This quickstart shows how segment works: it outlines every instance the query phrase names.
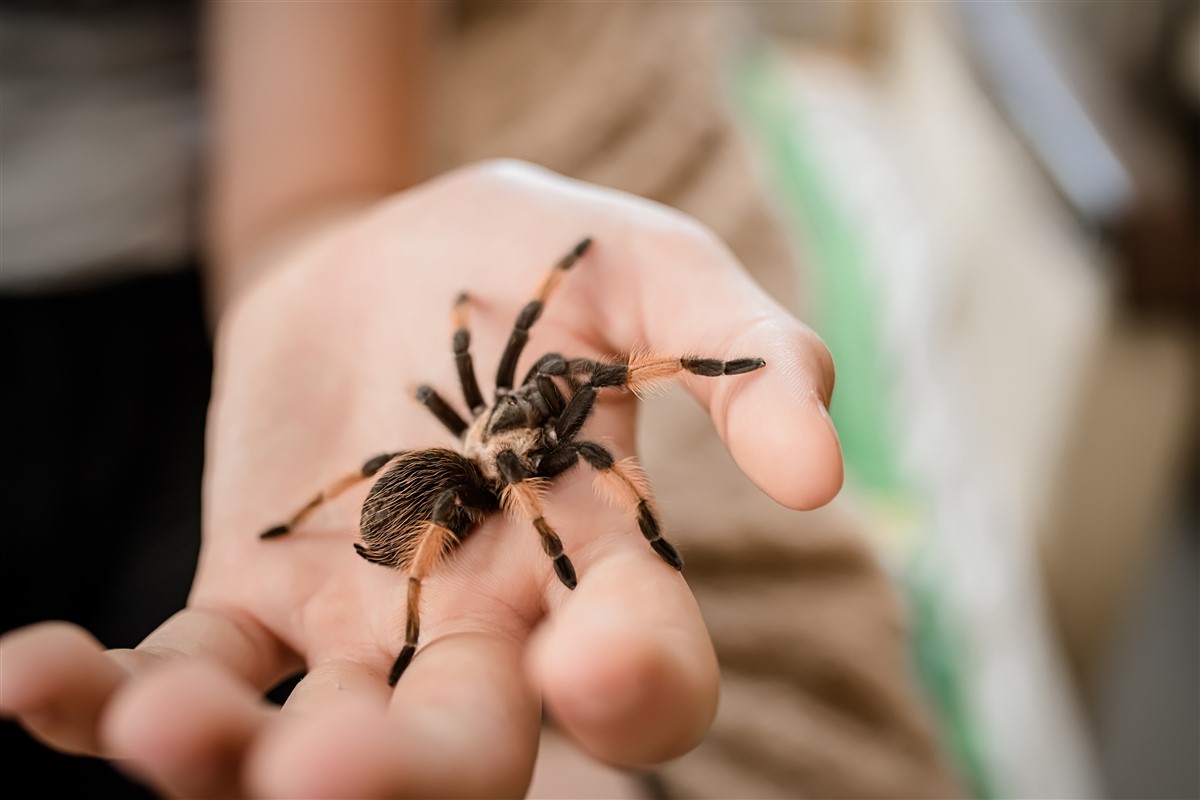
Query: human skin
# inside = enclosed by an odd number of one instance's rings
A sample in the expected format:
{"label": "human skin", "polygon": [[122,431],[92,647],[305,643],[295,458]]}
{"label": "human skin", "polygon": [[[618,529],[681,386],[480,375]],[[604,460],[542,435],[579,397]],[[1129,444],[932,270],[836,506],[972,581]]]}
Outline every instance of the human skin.
{"label": "human skin", "polygon": [[[652,553],[630,516],[595,497],[584,466],[555,483],[545,505],[580,576],[574,593],[559,583],[531,525],[493,515],[427,580],[422,602],[422,647],[393,692],[385,678],[403,638],[406,584],[402,573],[367,563],[351,549],[367,481],[317,512],[286,538],[265,542],[257,538],[326,484],[380,451],[454,445],[452,437],[412,396],[426,381],[461,408],[450,344],[450,304],[463,288],[471,293],[473,352],[485,397],[513,320],[553,261],[587,234],[596,244],[563,281],[533,332],[518,373],[545,351],[592,357],[647,347],[657,353],[765,358],[766,368],[746,375],[681,382],[707,409],[736,462],[763,491],[792,509],[814,508],[830,500],[842,484],[840,449],[826,409],[833,382],[832,362],[818,337],[764,294],[717,239],[681,214],[632,197],[582,184],[519,163],[497,162],[465,168],[371,206],[289,249],[226,309],[218,330],[203,500],[203,547],[189,605],[133,651],[107,651],[78,628],[49,622],[0,639],[0,709],[54,748],[115,758],[163,793],[174,796],[522,796],[536,755],[542,708],[583,751],[614,766],[646,766],[682,754],[702,738],[715,713],[718,677],[715,655],[685,578]],[[609,391],[582,436],[607,443],[619,457],[634,455],[635,398]],[[308,672],[281,711],[261,701],[263,691],[302,667]]]}

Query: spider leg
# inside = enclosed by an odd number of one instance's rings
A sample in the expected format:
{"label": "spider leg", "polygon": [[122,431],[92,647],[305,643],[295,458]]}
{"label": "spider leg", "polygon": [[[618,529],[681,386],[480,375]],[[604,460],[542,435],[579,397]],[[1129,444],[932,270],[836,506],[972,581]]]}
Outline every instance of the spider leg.
{"label": "spider leg", "polygon": [[464,292],[458,296],[454,306],[452,318],[454,323],[453,347],[457,369],[465,401],[473,416],[477,417],[486,407],[477,380],[471,355],[469,351],[470,344],[469,321],[469,296]]}
{"label": "spider leg", "polygon": [[661,527],[648,496],[648,490],[644,476],[631,459],[617,463],[611,453],[600,444],[589,441],[580,441],[567,444],[548,454],[543,459],[539,474],[560,474],[573,466],[580,457],[595,471],[596,486],[613,504],[628,510],[636,516],[640,530],[652,548],[664,561],[677,570],[682,570],[683,560],[674,546],[661,535]]}
{"label": "spider leg", "polygon": [[573,468],[579,460],[579,453],[576,444],[572,442],[559,444],[544,454],[540,460],[537,472],[537,478],[555,478]]}
{"label": "spider leg", "polygon": [[557,440],[561,445],[570,442],[580,430],[594,408],[598,389],[589,381],[578,388],[567,403],[563,411],[555,421],[555,432]]}
{"label": "spider leg", "polygon": [[579,386],[555,422],[557,441],[561,443],[569,442],[576,436],[593,409],[598,389],[609,388],[627,388],[637,393],[685,372],[708,377],[740,374],[756,370],[766,365],[762,358],[746,358],[727,361],[689,357],[650,357],[634,358],[627,364],[610,364],[588,359],[573,359],[567,362],[567,378],[589,373],[589,380]]}
{"label": "spider leg", "polygon": [[[589,358],[573,358],[567,361],[566,378],[572,389],[576,390],[585,383],[592,382],[601,388],[609,386],[614,378],[613,368],[627,367],[628,363],[615,363]],[[598,373],[601,379],[598,383],[592,381],[592,377]]]}
{"label": "spider leg", "polygon": [[[388,684],[394,686],[411,661],[416,651],[420,633],[420,599],[423,579],[428,576],[442,558],[460,543],[470,524],[469,519],[455,513],[462,498],[462,491],[458,489],[448,489],[440,494],[435,501],[430,519],[422,531],[408,567],[409,572],[406,611],[405,642],[389,673]],[[355,545],[360,555],[367,558],[360,545]]]}
{"label": "spider leg", "polygon": [[[565,374],[568,364],[561,354],[552,352],[544,355],[533,364],[526,374],[521,385],[528,385],[535,382],[540,375],[561,375]],[[560,367],[559,362],[562,362]]]}
{"label": "spider leg", "polygon": [[342,476],[316,495],[295,513],[291,517],[286,523],[275,526],[261,533],[259,539],[269,539],[285,535],[295,528],[299,523],[322,504],[335,498],[343,492],[360,481],[372,477],[390,461],[405,451],[384,453],[371,458],[364,463],[359,471]]}
{"label": "spider leg", "polygon": [[736,375],[755,371],[766,365],[762,358],[743,358],[726,361],[688,356],[645,356],[631,359],[628,364],[610,364],[595,362],[589,365],[577,367],[590,369],[591,375],[589,383],[598,388],[627,388],[637,394],[657,384],[672,379],[685,372],[704,377],[715,377],[725,375]]}
{"label": "spider leg", "polygon": [[505,507],[530,521],[540,536],[544,552],[552,561],[557,577],[569,589],[575,589],[577,584],[576,572],[569,558],[564,552],[560,537],[546,520],[537,487],[513,451],[505,449],[497,457],[497,465],[507,484],[503,492],[502,500]]}
{"label": "spider leg", "polygon": [[586,358],[573,358],[568,361],[565,379],[572,392],[576,391],[589,380],[592,373],[602,362]]}
{"label": "spider leg", "polygon": [[459,414],[452,408],[447,403],[433,388],[423,384],[416,390],[416,399],[428,408],[440,422],[457,437],[461,436],[468,426]]}
{"label": "spider leg", "polygon": [[545,304],[560,282],[564,273],[572,267],[583,255],[591,245],[592,239],[585,238],[555,264],[543,282],[535,298],[525,305],[517,317],[509,340],[501,357],[496,380],[496,394],[498,398],[512,389],[517,363],[527,341],[530,329],[540,316]]}

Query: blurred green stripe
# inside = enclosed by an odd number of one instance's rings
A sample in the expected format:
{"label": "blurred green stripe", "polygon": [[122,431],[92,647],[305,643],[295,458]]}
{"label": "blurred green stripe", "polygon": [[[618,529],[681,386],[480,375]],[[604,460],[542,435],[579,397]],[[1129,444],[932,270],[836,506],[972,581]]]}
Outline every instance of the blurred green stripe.
{"label": "blurred green stripe", "polygon": [[[732,62],[732,93],[739,112],[769,168],[771,188],[784,204],[788,223],[798,232],[806,259],[815,318],[808,320],[828,344],[837,368],[837,389],[831,410],[841,438],[848,479],[857,491],[872,499],[878,517],[881,509],[908,509],[928,524],[924,500],[905,479],[899,467],[897,440],[892,426],[895,412],[889,403],[891,380],[881,345],[880,304],[877,287],[870,280],[863,233],[854,219],[842,213],[832,186],[837,177],[826,174],[817,162],[806,131],[803,110],[788,93],[782,67],[768,48],[749,48]],[[997,795],[961,678],[964,667],[954,632],[953,615],[942,593],[924,535],[914,546],[899,551],[899,588],[905,593],[910,612],[912,660],[939,720],[943,740],[973,796],[987,800]]]}

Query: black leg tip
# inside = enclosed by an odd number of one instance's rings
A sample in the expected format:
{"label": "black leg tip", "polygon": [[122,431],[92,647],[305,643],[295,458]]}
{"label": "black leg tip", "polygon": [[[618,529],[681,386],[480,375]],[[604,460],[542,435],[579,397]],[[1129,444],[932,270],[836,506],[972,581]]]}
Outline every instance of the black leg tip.
{"label": "black leg tip", "polygon": [[683,368],[696,375],[703,377],[714,377],[722,375],[723,373],[727,374],[727,366],[725,362],[715,359],[684,357],[680,362]]}
{"label": "black leg tip", "polygon": [[470,298],[466,291],[461,291],[456,297],[454,303],[454,307],[460,307],[468,303]]}
{"label": "black leg tip", "polygon": [[557,557],[553,562],[556,573],[562,583],[570,590],[574,590],[577,585],[577,577],[573,566],[568,557],[564,554]]}
{"label": "black leg tip", "polygon": [[377,472],[393,458],[393,454],[381,454],[365,462],[361,470],[362,477],[371,477]]}
{"label": "black leg tip", "polygon": [[746,359],[738,359],[726,362],[724,366],[724,375],[736,375],[751,372],[759,369],[765,366],[765,361],[761,358],[750,358]]}
{"label": "black leg tip", "polygon": [[434,394],[434,391],[432,387],[428,385],[421,385],[416,389],[415,396],[417,400],[423,403],[427,402]]}
{"label": "black leg tip", "polygon": [[587,251],[590,247],[593,241],[591,237],[586,237],[581,241],[566,255],[557,263],[555,268],[561,271],[565,271],[571,269],[574,265]]}
{"label": "black leg tip", "polygon": [[[643,535],[652,545],[656,542],[661,540],[661,530],[657,519],[645,500],[640,500],[638,507],[638,521],[639,527]],[[669,547],[669,543],[664,542]]]}
{"label": "black leg tip", "polygon": [[678,571],[682,571],[684,561],[676,549],[666,540],[659,538],[650,542],[651,546],[658,555],[671,566]]}
{"label": "black leg tip", "polygon": [[389,673],[388,682],[389,687],[394,687],[410,663],[415,653],[415,646],[411,645],[405,645],[398,656]]}
{"label": "black leg tip", "polygon": [[278,525],[263,532],[259,535],[259,539],[270,539],[285,535],[291,531],[290,526],[286,525]]}

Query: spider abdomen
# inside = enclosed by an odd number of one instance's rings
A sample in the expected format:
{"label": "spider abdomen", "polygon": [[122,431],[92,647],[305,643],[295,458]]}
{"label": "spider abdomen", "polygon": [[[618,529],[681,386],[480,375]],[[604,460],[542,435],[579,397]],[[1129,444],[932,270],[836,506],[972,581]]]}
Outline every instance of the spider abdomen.
{"label": "spider abdomen", "polygon": [[[422,533],[433,518],[435,503],[448,491],[471,495],[480,494],[477,487],[483,485],[478,467],[458,452],[443,448],[406,452],[397,458],[371,489],[363,505],[360,523],[362,545],[356,547],[360,555],[372,562],[400,569],[408,567]],[[447,541],[448,550],[465,536],[476,519],[462,504],[455,504],[450,510],[446,526],[458,539]],[[470,498],[474,501],[482,501],[485,508],[498,504],[493,495]]]}

